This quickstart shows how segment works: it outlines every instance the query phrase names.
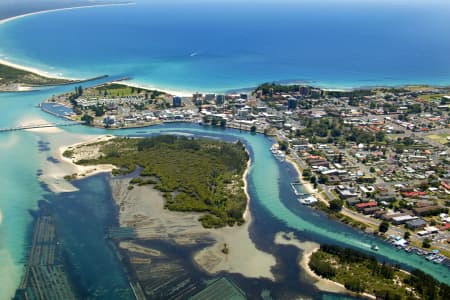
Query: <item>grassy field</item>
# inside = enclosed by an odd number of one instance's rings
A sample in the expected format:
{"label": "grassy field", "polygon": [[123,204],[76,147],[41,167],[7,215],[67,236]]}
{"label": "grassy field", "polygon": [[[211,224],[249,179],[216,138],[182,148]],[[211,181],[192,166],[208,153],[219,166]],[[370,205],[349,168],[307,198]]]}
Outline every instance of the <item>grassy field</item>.
{"label": "grassy field", "polygon": [[143,92],[149,94],[150,98],[154,98],[164,94],[164,93],[157,91],[144,89],[142,88],[137,88],[125,85],[118,83],[109,83],[107,84],[101,85],[91,89],[89,89],[85,92],[94,96],[106,96],[115,98],[120,97],[134,96],[138,95]]}
{"label": "grassy field", "polygon": [[432,94],[428,95],[420,95],[420,97],[418,97],[426,101],[437,101],[441,102],[439,101],[443,98],[441,97],[448,95],[446,94]]}
{"label": "grassy field", "polygon": [[49,78],[38,75],[27,71],[21,70],[4,65],[0,64],[0,85],[4,85],[19,84],[31,86],[54,85],[70,83],[71,81],[63,79]]}
{"label": "grassy field", "polygon": [[444,145],[448,143],[449,141],[448,137],[450,137],[450,134],[441,134],[439,135],[427,135],[426,137],[430,139],[434,140]]}

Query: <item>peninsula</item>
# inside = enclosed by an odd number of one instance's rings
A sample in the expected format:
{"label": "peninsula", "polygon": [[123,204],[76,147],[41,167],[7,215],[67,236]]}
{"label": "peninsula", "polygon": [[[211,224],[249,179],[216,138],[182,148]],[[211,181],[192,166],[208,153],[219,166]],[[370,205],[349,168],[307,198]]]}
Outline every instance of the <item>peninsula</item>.
{"label": "peninsula", "polygon": [[41,75],[31,71],[15,67],[10,64],[4,64],[0,63],[0,91],[25,91],[30,89],[34,87],[56,85],[67,84],[77,82],[74,80],[62,78],[52,78]]}

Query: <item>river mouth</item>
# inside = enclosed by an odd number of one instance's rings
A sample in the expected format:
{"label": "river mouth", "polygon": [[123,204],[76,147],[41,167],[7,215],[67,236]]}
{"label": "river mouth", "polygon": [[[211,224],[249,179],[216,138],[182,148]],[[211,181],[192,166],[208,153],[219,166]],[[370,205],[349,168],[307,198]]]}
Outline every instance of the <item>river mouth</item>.
{"label": "river mouth", "polygon": [[[223,272],[213,276],[202,271],[193,261],[192,257],[199,248],[208,245],[182,246],[162,240],[140,241],[143,245],[164,253],[168,259],[154,259],[155,265],[164,266],[169,261],[177,262],[171,268],[183,270],[184,277],[178,278],[182,282],[188,277],[196,287],[203,288],[209,279],[223,276],[232,280],[252,298],[257,298],[264,292],[275,298],[290,298],[301,295],[307,298],[340,297],[339,295],[322,293],[315,288],[312,281],[297,264],[302,254],[297,247],[275,244],[274,240],[277,232],[293,232],[296,239],[300,241],[312,241],[316,243],[329,243],[352,247],[359,250],[367,248],[366,252],[370,253],[370,245],[374,238],[332,220],[320,212],[299,204],[290,184],[297,180],[297,173],[290,163],[276,161],[269,150],[272,141],[261,135],[254,135],[236,130],[226,130],[187,124],[172,124],[152,127],[144,130],[150,135],[169,133],[178,133],[189,134],[199,137],[222,139],[226,141],[235,141],[239,139],[247,145],[253,162],[248,179],[248,191],[252,199],[250,209],[254,217],[248,233],[257,248],[276,257],[276,264],[271,270],[275,278],[275,282],[267,279],[249,279],[239,274]],[[121,257],[117,255],[116,249],[105,237],[111,227],[117,227],[117,209],[114,204],[109,186],[109,174],[100,174],[95,176],[73,182],[78,191],[55,194],[47,191],[43,197],[54,207],[60,235],[64,246],[70,273],[81,295],[88,295],[98,299],[106,299],[118,295],[125,300],[132,296],[128,281],[134,277]],[[419,258],[397,251],[386,245],[381,245],[377,257],[381,260],[398,262],[425,268],[431,272],[445,279],[445,269]],[[119,135],[137,136],[136,130],[122,130],[115,132]],[[90,132],[91,128],[79,127],[76,134]],[[95,132],[111,134],[110,131],[95,130]],[[61,165],[53,160],[45,161],[50,164]],[[44,151],[41,156],[48,158],[50,153]],[[38,146],[44,145],[49,145],[41,142]],[[52,140],[50,146],[54,146]]]}
{"label": "river mouth", "polygon": [[[152,270],[145,279],[145,291],[153,298],[164,298],[176,289],[182,299],[205,287],[207,283],[216,278],[224,277],[231,280],[251,298],[259,298],[261,293],[282,299],[300,296],[308,298],[318,299],[324,295],[313,286],[312,280],[303,273],[298,264],[302,252],[294,246],[278,245],[274,243],[276,234],[281,231],[287,231],[291,229],[275,218],[257,201],[250,201],[250,207],[253,217],[249,232],[252,241],[258,249],[270,254],[277,260],[271,271],[276,281],[260,278],[248,278],[237,273],[223,272],[212,274],[203,271],[193,259],[199,250],[212,245],[212,241],[205,240],[193,245],[181,245],[172,241],[158,239],[110,238],[118,232],[118,208],[115,203],[110,185],[112,180],[125,180],[129,176],[122,176],[117,179],[112,179],[110,174],[105,173],[72,182],[77,191],[56,194],[48,193],[46,199],[54,210],[59,236],[62,242],[69,272],[79,294],[99,299],[106,299],[113,296],[122,299],[133,299],[129,283],[138,279],[137,273],[141,274],[150,268]],[[120,246],[121,242],[131,243],[153,250],[162,255],[132,255]],[[224,131],[196,133],[195,136],[220,138],[229,141],[237,141],[236,137],[224,135]],[[169,279],[173,281],[169,284],[160,280],[169,274],[173,274]],[[254,194],[255,187],[250,180],[249,192]],[[184,133],[182,129],[176,128],[174,133]],[[302,234],[297,233],[295,237],[302,241]],[[147,266],[145,260],[152,261]],[[51,159],[49,163],[58,163]],[[254,160],[254,152],[250,151]]]}
{"label": "river mouth", "polygon": [[[137,243],[163,252],[168,259],[178,262],[177,266],[187,272],[195,285],[201,287],[210,279],[221,275],[230,278],[249,295],[257,296],[267,289],[272,296],[280,297],[302,295],[306,297],[319,298],[326,294],[320,292],[313,286],[311,278],[307,277],[298,265],[303,252],[294,246],[274,244],[275,236],[280,232],[294,232],[294,237],[300,241],[312,241],[316,243],[331,243],[343,246],[350,246],[360,250],[365,249],[364,245],[368,245],[366,251],[383,261],[398,262],[395,256],[384,256],[382,251],[372,254],[369,247],[375,239],[371,236],[329,219],[324,213],[299,204],[290,184],[297,181],[297,172],[290,163],[275,161],[269,150],[272,141],[260,135],[254,135],[236,130],[226,130],[187,124],[171,124],[145,128],[146,136],[170,133],[225,140],[231,142],[239,139],[247,145],[253,163],[248,179],[248,191],[251,197],[250,208],[253,218],[249,231],[250,237],[257,248],[274,256],[277,263],[271,270],[275,278],[275,282],[265,279],[249,279],[239,274],[222,272],[214,276],[201,270],[192,258],[199,249],[208,246],[208,242],[192,246],[185,246],[158,239],[137,241]],[[102,174],[73,182],[79,192],[54,194],[52,203],[60,205],[59,210],[64,216],[70,212],[79,216],[71,219],[77,222],[86,218],[98,219],[97,214],[104,214],[102,229],[97,234],[98,242],[112,226],[118,226],[117,208],[114,203],[109,185],[110,175]],[[135,137],[143,135],[141,130],[119,130],[117,134]],[[73,204],[72,199],[88,199],[94,197],[97,201]],[[273,177],[261,172],[260,166],[273,168]],[[69,222],[63,226],[78,228],[82,225],[72,225],[69,217],[61,217],[62,222]],[[118,248],[103,245],[97,251],[116,251]],[[78,235],[80,241],[85,238],[82,231],[72,230],[72,236]],[[125,272],[120,276],[125,283],[128,276],[134,277],[132,272]],[[440,267],[420,259],[419,264],[438,268]],[[276,209],[270,205],[289,210],[289,215],[279,215],[283,209]],[[157,265],[164,265],[165,259],[151,259]],[[387,248],[401,259],[406,254]],[[123,267],[119,262],[114,265],[123,272]],[[267,196],[274,197],[268,203]],[[121,282],[114,278],[113,282]]]}

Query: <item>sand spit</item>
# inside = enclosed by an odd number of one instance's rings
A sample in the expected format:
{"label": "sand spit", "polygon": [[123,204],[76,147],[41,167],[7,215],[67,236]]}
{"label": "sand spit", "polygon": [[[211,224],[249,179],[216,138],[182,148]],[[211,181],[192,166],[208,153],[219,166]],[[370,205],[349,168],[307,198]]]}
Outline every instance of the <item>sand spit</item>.
{"label": "sand spit", "polygon": [[[78,179],[83,178],[104,172],[110,172],[115,167],[111,165],[102,165],[84,166],[76,165],[75,162],[80,159],[92,157],[94,153],[98,153],[98,146],[88,146],[97,142],[106,141],[114,137],[107,135],[99,136],[73,135],[71,134],[66,137],[67,140],[79,140],[80,142],[70,146],[59,146],[58,148],[53,154],[58,163],[54,163],[49,161],[45,161],[43,167],[43,173],[40,177],[40,180],[45,183],[50,190],[55,193],[68,192],[74,192],[78,189],[65,179],[66,176],[72,176],[73,179]],[[84,147],[85,151],[75,154],[70,158],[63,156],[63,153],[67,150],[78,148],[79,147]],[[52,142],[54,142],[58,145],[61,145],[61,141],[56,138],[54,134],[49,134],[47,139]],[[47,132],[38,131],[42,133],[46,134]]]}
{"label": "sand spit", "polygon": [[[20,127],[24,127],[41,125],[50,123],[48,121],[40,117],[29,116],[25,116],[20,120],[19,121],[15,126]],[[64,132],[60,128],[54,127],[43,127],[45,128],[40,128],[26,129],[26,131],[38,133],[47,133],[51,134]]]}
{"label": "sand spit", "polygon": [[320,245],[316,243],[312,242],[303,242],[296,239],[294,233],[280,232],[276,234],[274,242],[279,245],[289,245],[294,246],[303,251],[303,255],[299,261],[300,268],[306,272],[300,275],[304,278],[308,278],[314,280],[314,286],[321,291],[326,292],[343,294],[347,294],[353,296],[357,296],[366,298],[371,299],[375,299],[375,296],[365,293],[361,294],[357,294],[345,288],[343,284],[318,276],[309,266],[309,262],[312,254],[320,249]]}
{"label": "sand spit", "polygon": [[316,243],[312,242],[302,242],[295,238],[294,233],[288,233],[280,232],[276,234],[274,242],[279,245],[289,245],[294,246],[301,250],[304,253],[299,262],[300,268],[306,272],[300,275],[304,277],[309,278],[315,280],[314,285],[321,291],[329,292],[334,293],[348,293],[349,291],[342,285],[338,283],[321,277],[315,274],[310,268],[308,264],[310,259],[311,255],[319,249],[320,245]]}
{"label": "sand spit", "polygon": [[[73,176],[77,179],[88,176],[92,176],[101,173],[106,172],[110,172],[116,167],[110,164],[98,165],[93,165],[87,166],[77,165],[76,162],[82,159],[97,159],[101,155],[100,148],[102,146],[96,143],[105,142],[114,138],[114,136],[108,135],[102,135],[104,136],[99,136],[84,142],[79,143],[69,146],[63,146],[59,148],[58,159],[66,162],[71,164],[73,168],[75,176]],[[69,157],[64,156],[64,152],[74,150],[78,149]],[[84,149],[80,152],[79,149]]]}

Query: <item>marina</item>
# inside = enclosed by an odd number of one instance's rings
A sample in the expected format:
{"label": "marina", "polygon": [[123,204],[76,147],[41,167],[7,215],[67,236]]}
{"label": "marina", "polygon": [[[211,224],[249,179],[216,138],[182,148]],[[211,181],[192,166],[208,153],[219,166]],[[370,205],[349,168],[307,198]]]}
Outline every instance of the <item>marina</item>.
{"label": "marina", "polygon": [[278,144],[274,144],[270,149],[271,152],[276,159],[282,162],[285,161],[286,157],[285,153],[279,149],[279,145]]}
{"label": "marina", "polygon": [[307,193],[301,191],[303,191],[303,187],[302,183],[298,182],[293,182],[290,184],[293,191],[296,196],[300,196],[305,197],[303,196],[308,196],[311,194]]}
{"label": "marina", "polygon": [[450,259],[443,255],[439,254],[439,250],[434,250],[426,251],[413,246],[409,245],[408,241],[405,240],[399,236],[391,235],[386,239],[387,243],[394,247],[398,249],[398,251],[402,250],[409,254],[413,254],[415,255],[422,256],[426,260],[432,262],[436,264],[441,264],[449,268],[450,268]]}

